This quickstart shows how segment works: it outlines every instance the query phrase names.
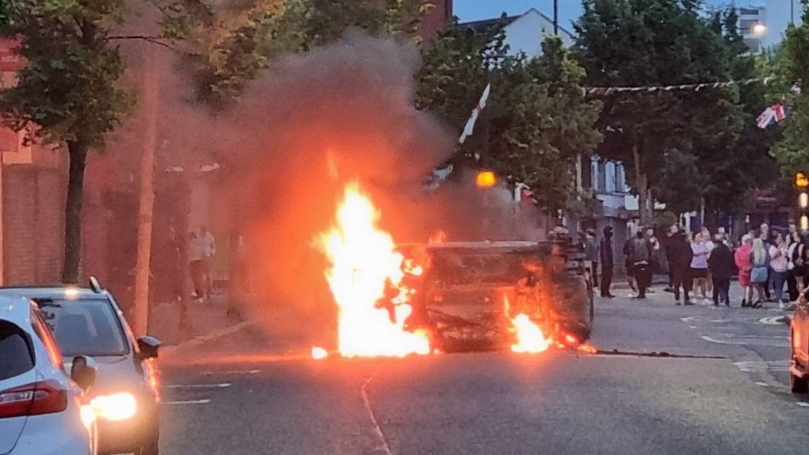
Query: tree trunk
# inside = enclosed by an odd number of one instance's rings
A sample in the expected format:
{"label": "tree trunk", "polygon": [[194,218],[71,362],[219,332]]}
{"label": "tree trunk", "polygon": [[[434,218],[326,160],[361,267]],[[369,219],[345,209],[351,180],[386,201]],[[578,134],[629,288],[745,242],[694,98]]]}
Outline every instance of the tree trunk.
{"label": "tree trunk", "polygon": [[640,154],[637,146],[633,146],[633,156],[635,175],[636,190],[638,198],[639,221],[641,226],[645,227],[650,225],[651,221],[648,206],[649,192],[647,176],[641,171]]}
{"label": "tree trunk", "polygon": [[67,145],[69,156],[69,170],[68,189],[65,213],[64,258],[64,264],[62,279],[63,283],[77,283],[79,279],[79,273],[81,254],[81,219],[83,190],[87,156],[89,147],[83,141],[69,141]]}
{"label": "tree trunk", "polygon": [[134,329],[136,334],[141,335],[147,333],[149,324],[149,315],[151,256],[154,205],[155,195],[153,186],[155,151],[157,140],[158,83],[153,65],[147,65],[144,77],[143,106],[145,117],[144,145],[140,169],[140,195],[139,199],[137,257],[135,279],[135,294]]}

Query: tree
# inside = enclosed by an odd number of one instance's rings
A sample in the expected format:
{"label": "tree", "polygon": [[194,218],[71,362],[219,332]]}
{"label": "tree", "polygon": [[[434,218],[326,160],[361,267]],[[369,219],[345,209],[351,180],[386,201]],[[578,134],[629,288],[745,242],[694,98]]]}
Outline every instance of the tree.
{"label": "tree", "polygon": [[[686,84],[725,79],[727,67],[721,38],[698,13],[702,3],[697,0],[583,0],[584,12],[575,27],[578,33],[577,52],[588,72],[588,84],[594,86],[660,86]],[[732,128],[724,120],[728,109],[732,107],[723,93],[679,93],[663,91],[649,94],[639,92],[611,95],[606,99],[600,123],[605,140],[598,153],[605,158],[619,160],[629,165],[628,182],[639,199],[641,224],[648,224],[651,220],[651,193],[656,189],[665,195],[669,190],[660,187],[672,182],[662,179],[668,152],[675,149],[685,152],[696,149],[691,144],[702,141],[715,142]],[[704,120],[715,115],[709,123]]]}
{"label": "tree", "polygon": [[[487,83],[492,85],[489,104],[482,114],[479,131],[459,149],[454,162],[474,167],[490,167],[513,183],[521,182],[532,188],[541,206],[552,212],[566,208],[573,191],[571,173],[572,160],[581,153],[587,153],[595,147],[601,138],[594,126],[601,103],[584,100],[581,87],[585,71],[573,61],[559,38],[551,37],[542,43],[542,56],[529,58],[523,54],[515,56],[509,55],[502,26],[476,33],[456,23],[448,25],[424,55],[424,64],[418,76],[417,107],[435,113],[460,131],[469,115],[470,106],[474,106]],[[481,160],[474,160],[475,154],[481,156]]]}
{"label": "tree", "polygon": [[[782,85],[780,94],[791,105],[792,111],[783,123],[783,138],[774,146],[773,153],[777,159],[783,173],[791,178],[796,173],[809,171],[809,93],[805,88],[798,93],[793,92],[788,95],[789,85]],[[790,25],[787,30],[785,39],[782,44],[782,57],[778,62],[778,68],[784,84],[802,83],[809,72],[809,7],[803,13],[801,26]],[[801,2],[806,5],[807,1]]]}

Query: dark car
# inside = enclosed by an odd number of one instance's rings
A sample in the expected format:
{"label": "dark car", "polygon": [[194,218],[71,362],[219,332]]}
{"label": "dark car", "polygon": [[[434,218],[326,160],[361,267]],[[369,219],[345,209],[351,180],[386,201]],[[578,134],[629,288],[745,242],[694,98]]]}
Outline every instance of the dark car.
{"label": "dark car", "polygon": [[89,394],[90,402],[98,417],[99,454],[132,453],[141,455],[156,455],[158,451],[159,429],[159,377],[155,362],[160,342],[152,337],[142,337],[136,340],[113,296],[99,286],[97,280],[91,280],[90,286],[16,287],[0,287],[0,294],[24,296],[34,301],[50,327],[65,361],[80,355],[93,357],[97,366],[97,379]]}
{"label": "dark car", "polygon": [[800,298],[792,320],[791,340],[792,352],[792,363],[790,367],[790,384],[792,392],[803,394],[809,393],[809,305],[805,298]]}

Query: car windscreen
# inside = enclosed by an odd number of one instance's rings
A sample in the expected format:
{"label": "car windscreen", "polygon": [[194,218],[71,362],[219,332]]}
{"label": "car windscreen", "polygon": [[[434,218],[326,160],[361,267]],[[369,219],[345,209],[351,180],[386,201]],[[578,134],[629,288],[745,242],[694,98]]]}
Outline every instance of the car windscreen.
{"label": "car windscreen", "polygon": [[22,329],[14,324],[7,321],[0,321],[0,381],[18,376],[33,369],[35,360],[33,350],[28,336]]}
{"label": "car windscreen", "polygon": [[120,322],[109,302],[104,299],[36,299],[32,299],[37,303],[44,318],[51,329],[61,352],[64,357],[70,357],[78,355],[97,356],[108,356],[125,355],[130,351],[124,337]]}

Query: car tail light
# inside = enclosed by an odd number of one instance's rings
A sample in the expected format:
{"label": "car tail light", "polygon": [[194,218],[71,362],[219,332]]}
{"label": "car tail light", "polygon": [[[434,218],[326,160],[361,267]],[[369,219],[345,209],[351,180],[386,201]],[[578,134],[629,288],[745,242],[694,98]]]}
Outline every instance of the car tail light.
{"label": "car tail light", "polygon": [[5,418],[46,414],[61,412],[67,409],[68,400],[67,391],[60,383],[54,380],[46,380],[6,390],[0,392],[0,418]]}
{"label": "car tail light", "polygon": [[153,359],[145,359],[143,363],[144,378],[149,388],[157,399],[159,402],[160,398],[160,393],[159,386],[160,382],[159,371]]}

